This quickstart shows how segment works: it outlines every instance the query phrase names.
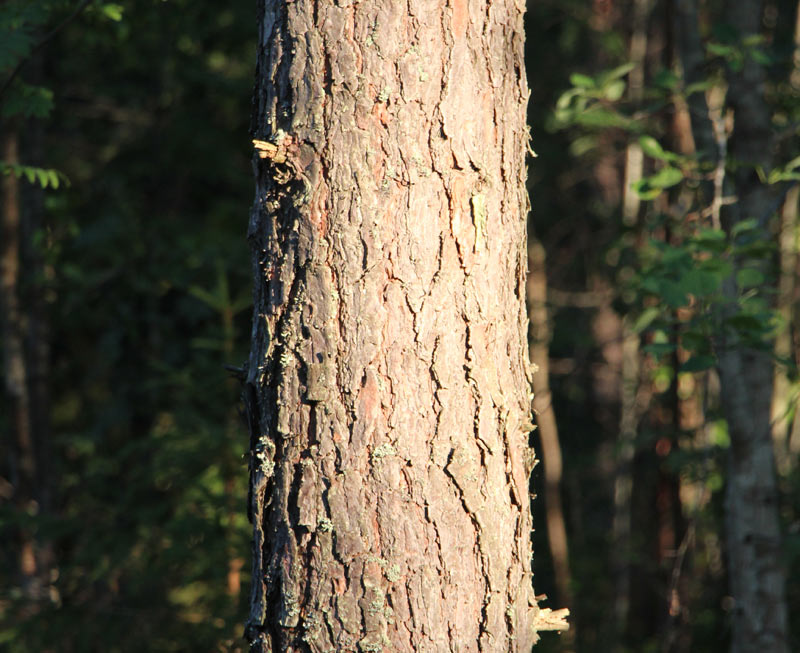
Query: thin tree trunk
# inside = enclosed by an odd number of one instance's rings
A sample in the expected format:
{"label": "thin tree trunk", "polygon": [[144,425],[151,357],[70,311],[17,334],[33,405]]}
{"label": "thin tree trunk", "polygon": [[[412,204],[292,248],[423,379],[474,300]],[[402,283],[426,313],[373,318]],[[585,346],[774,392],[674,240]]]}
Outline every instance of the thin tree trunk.
{"label": "thin tree trunk", "polygon": [[[568,544],[561,495],[561,485],[563,473],[562,454],[549,380],[549,354],[550,334],[547,301],[546,259],[544,249],[540,243],[531,236],[528,247],[529,255],[528,296],[531,337],[530,352],[531,361],[536,368],[533,378],[534,396],[533,402],[544,464],[545,490],[544,494],[548,541],[553,562],[558,604],[572,608],[571,581]],[[568,635],[573,641],[576,636],[574,621]]]}
{"label": "thin tree trunk", "polygon": [[[13,456],[12,483],[14,487],[14,499],[18,512],[23,515],[36,508],[34,497],[36,486],[36,459],[31,427],[31,408],[29,396],[23,333],[24,329],[18,291],[20,268],[21,215],[20,208],[20,184],[15,174],[6,174],[2,181],[2,249],[0,253],[0,321],[2,328],[5,386],[10,402],[13,439]],[[19,538],[18,572],[24,592],[32,598],[38,597],[37,566],[35,541],[28,528],[21,527],[18,534]],[[12,128],[3,135],[3,161],[9,164],[19,164],[18,134]]]}
{"label": "thin tree trunk", "polygon": [[620,423],[616,470],[614,482],[613,555],[616,588],[614,605],[617,637],[616,650],[624,649],[623,640],[626,632],[630,603],[631,559],[633,552],[631,536],[632,512],[633,462],[636,449],[635,443],[641,411],[637,400],[639,387],[640,369],[640,358],[639,335],[633,332],[628,323],[623,323],[623,338],[621,372]]}
{"label": "thin tree trunk", "polygon": [[[800,187],[794,186],[787,193],[781,213],[781,224],[779,238],[779,272],[777,302],[777,309],[782,319],[782,327],[776,337],[775,346],[775,355],[780,360],[791,360],[793,346],[793,319],[795,311],[795,299],[797,279],[798,251],[798,205],[800,199]],[[792,388],[784,363],[775,366],[773,380],[773,393],[770,417],[772,428],[772,437],[775,449],[777,466],[782,474],[788,474],[796,464],[796,451],[792,451],[790,437],[795,410],[792,404],[797,402],[797,390]]]}
{"label": "thin tree trunk", "polygon": [[541,629],[565,625],[537,605],[532,590],[528,478],[534,459],[528,444],[530,410],[525,308],[526,139],[522,4],[511,0],[395,3],[390,0],[330,3],[262,1],[254,114],[256,197],[249,228],[255,280],[253,336],[245,389],[251,433],[251,514],[254,525],[254,561],[251,612],[246,631],[253,651],[528,651]]}
{"label": "thin tree trunk", "polygon": [[[775,354],[780,359],[790,359],[792,355],[796,310],[795,302],[798,278],[798,250],[800,246],[800,230],[798,222],[798,210],[800,206],[800,188],[796,185],[787,192],[781,215],[781,224],[779,240],[779,272],[777,308],[785,327],[776,335]],[[777,465],[782,474],[788,474],[797,464],[797,455],[800,451],[800,443],[795,436],[800,417],[797,410],[798,400],[797,390],[792,388],[784,364],[775,367],[773,386],[773,397],[771,415],[773,440],[775,445]],[[800,2],[795,8],[795,19],[793,68],[790,77],[791,86],[796,90],[800,89]]]}
{"label": "thin tree trunk", "polygon": [[[26,328],[24,339],[30,410],[30,430],[35,454],[36,478],[34,495],[40,514],[48,513],[52,507],[52,489],[53,479],[51,438],[50,347],[51,340],[48,303],[52,301],[54,269],[46,260],[45,251],[47,244],[46,216],[44,204],[44,189],[38,184],[25,184],[21,189],[21,246],[20,251],[25,291],[22,301],[22,321]],[[31,118],[25,122],[24,137],[21,142],[22,158],[29,165],[44,167],[44,125],[40,118]],[[50,583],[49,572],[55,562],[52,541],[41,540],[37,542],[39,570],[43,582]],[[38,84],[42,77],[42,56],[35,56],[28,66],[27,81]]]}
{"label": "thin tree trunk", "polygon": [[[639,383],[639,335],[633,332],[629,323],[622,321],[622,357],[620,369],[620,420],[614,483],[613,558],[616,591],[614,608],[616,621],[616,649],[621,650],[626,629],[630,603],[631,519],[632,466],[635,450],[635,441],[640,417],[637,402]],[[628,84],[628,98],[637,104],[643,99],[648,35],[647,29],[652,0],[635,0],[633,5],[632,32],[629,48],[629,57],[634,66],[629,75]],[[642,202],[632,186],[643,176],[644,156],[639,143],[634,141],[628,144],[625,155],[625,167],[623,187],[623,223],[628,227],[636,227]]]}
{"label": "thin tree trunk", "polygon": [[[781,537],[778,517],[776,475],[770,424],[772,364],[767,352],[748,349],[730,336],[720,342],[719,361],[722,400],[731,439],[726,505],[727,544],[731,590],[735,603],[732,625],[732,651],[736,653],[763,652],[783,653],[788,651],[788,624],[781,554]],[[770,171],[772,165],[772,142],[770,114],[763,97],[765,75],[763,66],[747,56],[741,71],[729,74],[728,102],[734,112],[734,129],[729,148],[737,166],[731,177],[738,200],[722,216],[727,229],[744,219],[755,218],[765,224],[772,210],[773,196],[769,188],[759,181],[755,167]],[[757,0],[735,0],[726,3],[726,18],[741,38],[759,32],[761,23],[761,2]],[[728,299],[733,305],[737,297],[735,281],[732,277],[723,286]],[[736,261],[737,266],[746,265],[748,261]]]}

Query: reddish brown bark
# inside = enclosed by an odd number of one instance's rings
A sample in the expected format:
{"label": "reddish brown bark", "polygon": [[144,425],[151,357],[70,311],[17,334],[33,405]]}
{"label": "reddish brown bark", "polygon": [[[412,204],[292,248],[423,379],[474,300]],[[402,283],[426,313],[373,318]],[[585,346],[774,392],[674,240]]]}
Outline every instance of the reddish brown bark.
{"label": "reddish brown bark", "polygon": [[367,0],[358,3],[262,0],[254,116],[256,196],[249,229],[255,276],[255,315],[246,389],[252,441],[251,514],[254,524],[254,586],[247,635],[257,651],[528,651],[546,620],[532,590],[528,477],[532,464],[525,308],[525,107],[528,94],[524,75],[522,2],[461,0],[450,2]]}

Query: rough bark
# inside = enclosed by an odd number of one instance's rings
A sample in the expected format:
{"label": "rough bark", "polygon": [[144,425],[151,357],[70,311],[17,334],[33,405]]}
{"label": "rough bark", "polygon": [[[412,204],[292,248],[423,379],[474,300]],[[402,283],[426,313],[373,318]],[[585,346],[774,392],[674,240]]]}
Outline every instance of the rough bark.
{"label": "rough bark", "polygon": [[[767,352],[748,349],[730,336],[720,343],[719,366],[722,399],[731,441],[726,503],[727,544],[731,593],[735,601],[732,623],[732,652],[737,653],[768,651],[779,653],[788,652],[788,624],[781,554],[781,537],[778,517],[776,475],[770,424],[770,411],[772,384],[772,363]],[[757,167],[768,170],[773,166],[770,112],[763,97],[765,74],[764,67],[748,56],[741,71],[729,75],[728,102],[734,113],[734,128],[729,147],[737,166],[730,176],[738,201],[722,214],[727,229],[742,220],[755,217],[763,226],[774,209],[774,198],[769,187],[759,181]],[[761,23],[761,2],[757,0],[735,0],[726,3],[726,18],[742,37],[759,32]],[[735,302],[737,293],[734,280],[729,278],[724,287],[730,302]]]}
{"label": "rough bark", "polygon": [[253,256],[255,312],[245,391],[251,434],[251,516],[254,526],[253,590],[247,636],[254,651],[528,651],[544,624],[532,590],[528,477],[534,458],[528,444],[530,413],[525,310],[525,168],[527,91],[523,58],[522,3],[514,0],[437,2],[261,0],[254,117],[256,196],[248,230]]}

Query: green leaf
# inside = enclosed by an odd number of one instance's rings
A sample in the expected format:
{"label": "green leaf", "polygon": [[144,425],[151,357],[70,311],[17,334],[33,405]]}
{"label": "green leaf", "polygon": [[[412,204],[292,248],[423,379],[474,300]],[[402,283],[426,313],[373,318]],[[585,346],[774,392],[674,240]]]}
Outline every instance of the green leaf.
{"label": "green leaf", "polygon": [[737,245],[734,249],[734,254],[742,258],[763,259],[772,255],[776,247],[776,243],[762,239],[759,239],[752,242],[741,245]]}
{"label": "green leaf", "polygon": [[[722,254],[728,247],[727,236],[723,230],[705,228],[698,231],[689,241],[691,248],[696,251],[707,252],[714,254]],[[712,263],[715,264],[721,262],[721,259],[709,259],[706,264]]]}
{"label": "green leaf", "polygon": [[687,249],[679,246],[674,246],[664,243],[662,250],[662,263],[674,267],[676,263],[681,269],[685,269],[691,265],[691,254]]}
{"label": "green leaf", "polygon": [[622,77],[628,74],[635,66],[635,64],[629,62],[604,73],[600,76],[601,85],[605,85],[614,80]]}
{"label": "green leaf", "polygon": [[755,219],[747,219],[736,223],[731,229],[731,234],[734,236],[750,231],[756,230],[758,227],[758,221]]}
{"label": "green leaf", "polygon": [[571,89],[566,91],[560,95],[556,103],[556,110],[562,110],[567,109],[570,105],[574,97],[582,94],[582,91],[579,89]]}
{"label": "green leaf", "polygon": [[702,228],[698,233],[696,238],[699,240],[701,239],[705,240],[718,241],[726,239],[726,235],[724,231],[720,229]]}
{"label": "green leaf", "polygon": [[714,274],[721,284],[722,281],[730,276],[733,272],[733,266],[730,261],[717,258],[714,258],[703,261],[702,268],[708,272]]}
{"label": "green leaf", "polygon": [[47,117],[53,105],[53,94],[52,90],[42,87],[27,85],[18,79],[8,88],[8,97],[4,96],[0,111],[0,115],[7,117],[19,115],[27,117]]}
{"label": "green leaf", "polygon": [[43,169],[39,168],[35,168],[35,173],[42,188],[46,188],[48,184],[49,179],[49,175],[47,171]]}
{"label": "green leaf", "polygon": [[761,44],[765,42],[765,37],[761,34],[751,34],[742,38],[742,45],[746,47],[754,47]]}
{"label": "green leaf", "polygon": [[751,58],[757,63],[763,66],[768,66],[773,63],[773,59],[766,53],[761,50],[757,49],[752,49],[750,53]]}
{"label": "green leaf", "polygon": [[716,363],[716,358],[711,355],[695,355],[682,364],[679,371],[682,372],[697,372],[704,371],[713,367]]}
{"label": "green leaf", "polygon": [[574,73],[570,75],[570,83],[575,87],[591,89],[596,87],[595,80],[589,76],[578,73]]}
{"label": "green leaf", "polygon": [[644,290],[652,294],[660,294],[659,280],[652,276],[643,276],[640,282],[640,287]]}
{"label": "green leaf", "polygon": [[670,166],[665,166],[654,175],[647,178],[648,183],[655,188],[665,189],[680,183],[683,179],[683,173],[677,168]]}
{"label": "green leaf", "polygon": [[701,92],[705,92],[714,86],[715,82],[713,79],[709,79],[697,82],[696,82],[687,86],[685,89],[684,93],[687,97],[695,93]]}
{"label": "green leaf", "polygon": [[606,99],[612,102],[618,101],[624,94],[626,87],[625,81],[619,80],[615,80],[604,87],[604,95]]}
{"label": "green leaf", "polygon": [[101,11],[105,16],[113,21],[118,22],[122,20],[123,14],[123,9],[122,5],[116,4],[106,4],[101,7]]}
{"label": "green leaf", "polygon": [[596,135],[592,134],[586,134],[588,135],[581,136],[572,141],[570,145],[570,153],[577,157],[581,157],[598,146],[598,139]]}
{"label": "green leaf", "polygon": [[772,170],[767,177],[767,183],[772,184],[779,183],[785,181],[796,181],[800,180],[800,172],[791,172],[779,170]]}
{"label": "green leaf", "polygon": [[708,52],[713,55],[724,57],[729,57],[737,51],[734,47],[714,42],[710,42],[706,44]]}
{"label": "green leaf", "polygon": [[737,331],[751,335],[761,334],[768,329],[768,323],[760,316],[749,314],[739,314],[726,318],[725,322]]}
{"label": "green leaf", "polygon": [[800,166],[800,156],[798,156],[788,162],[784,167],[785,170],[790,171],[795,169]]}
{"label": "green leaf", "polygon": [[672,91],[676,89],[679,81],[679,77],[675,73],[668,69],[665,68],[660,70],[654,75],[653,80],[654,85],[667,90]]}
{"label": "green leaf", "polygon": [[764,283],[765,277],[761,271],[751,268],[745,268],[737,271],[736,276],[737,285],[741,288],[756,287]]}
{"label": "green leaf", "polygon": [[660,195],[662,191],[661,189],[651,187],[647,180],[642,179],[631,184],[631,187],[643,201],[648,201],[654,199]]}
{"label": "green leaf", "polygon": [[701,353],[705,353],[709,351],[709,337],[700,331],[690,329],[681,334],[681,343],[684,348],[696,355]]}
{"label": "green leaf", "polygon": [[657,307],[649,307],[643,311],[641,315],[637,319],[633,326],[633,332],[640,333],[653,323],[653,322],[661,313],[661,309]]}
{"label": "green leaf", "polygon": [[660,159],[665,159],[665,152],[662,147],[655,138],[646,135],[639,138],[639,142],[640,146],[645,154],[653,158]]}
{"label": "green leaf", "polygon": [[716,273],[701,269],[695,269],[689,271],[683,275],[680,284],[681,288],[686,292],[698,297],[712,294],[719,289],[722,280]]}
{"label": "green leaf", "polygon": [[664,301],[672,308],[678,308],[687,305],[688,301],[685,290],[679,283],[666,279],[660,281],[659,286],[660,294]]}
{"label": "green leaf", "polygon": [[583,111],[577,113],[574,120],[579,124],[589,127],[605,128],[612,127],[628,128],[632,127],[633,121],[629,118],[613,110],[597,105],[590,107]]}

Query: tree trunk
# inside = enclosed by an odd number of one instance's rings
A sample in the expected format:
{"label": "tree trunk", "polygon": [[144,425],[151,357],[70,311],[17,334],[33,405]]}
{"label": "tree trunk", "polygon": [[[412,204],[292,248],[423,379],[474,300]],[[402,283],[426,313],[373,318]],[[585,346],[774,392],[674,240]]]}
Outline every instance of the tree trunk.
{"label": "tree trunk", "polygon": [[[528,312],[530,323],[530,359],[535,367],[534,382],[535,397],[533,404],[544,463],[545,503],[548,542],[552,559],[558,605],[573,606],[567,534],[561,497],[563,472],[562,453],[550,384],[549,359],[550,331],[547,298],[546,260],[543,246],[532,237],[528,246],[530,272],[528,276]],[[568,634],[570,641],[575,640],[575,622],[573,617],[572,627]]]}
{"label": "tree trunk", "polygon": [[331,2],[261,0],[254,117],[256,196],[249,227],[255,280],[253,333],[244,394],[251,431],[251,517],[255,528],[251,614],[245,631],[254,651],[528,651],[546,622],[546,610],[538,609],[532,588],[528,478],[535,457],[528,446],[530,415],[525,308],[525,168],[527,91],[523,55],[522,3],[511,0],[395,3],[389,0]]}
{"label": "tree trunk", "polygon": [[[781,540],[777,508],[777,488],[770,422],[772,364],[768,353],[746,348],[734,338],[719,334],[718,351],[722,402],[731,440],[727,482],[726,511],[726,539],[730,588],[735,604],[732,620],[732,653],[745,653],[770,650],[780,653],[788,651],[788,626],[783,572],[781,564]],[[734,130],[730,144],[731,154],[737,165],[734,173],[726,179],[724,164],[727,146],[722,127],[714,127],[705,98],[696,92],[694,104],[690,101],[693,131],[698,150],[707,152],[715,149],[718,162],[711,205],[713,222],[718,226],[723,193],[736,195],[737,201],[723,213],[726,230],[742,220],[756,218],[763,226],[774,209],[770,189],[759,181],[756,169],[770,170],[772,166],[772,142],[770,113],[763,97],[765,74],[763,66],[748,55],[741,70],[730,72],[727,100],[734,113]],[[678,0],[678,16],[683,19],[681,55],[687,85],[698,80],[702,59],[702,46],[697,28],[698,13],[696,0]],[[726,3],[725,18],[741,38],[758,33],[761,25],[761,0],[734,0]],[[731,277],[723,285],[724,293],[734,311],[738,296],[735,279]],[[748,261],[735,261],[737,269]]]}
{"label": "tree trunk", "polygon": [[[32,429],[32,419],[24,341],[24,319],[19,294],[21,234],[20,182],[16,175],[10,171],[2,180],[2,227],[0,235],[0,334],[3,345],[3,370],[4,384],[8,395],[11,415],[10,423],[13,441],[10,445],[11,470],[14,501],[19,517],[37,513],[37,468]],[[36,544],[30,527],[21,526],[17,532],[19,551],[17,572],[26,598],[40,598],[41,586],[39,580]],[[17,132],[12,128],[3,134],[2,160],[11,165],[19,163],[19,140]]]}
{"label": "tree trunk", "polygon": [[[633,462],[636,449],[636,440],[641,412],[637,399],[639,394],[640,372],[639,334],[634,332],[628,320],[620,322],[622,343],[619,370],[619,424],[616,447],[617,455],[614,480],[612,536],[613,540],[612,561],[615,589],[614,609],[616,626],[614,650],[623,650],[630,608],[632,545],[632,516]],[[652,0],[634,0],[632,14],[632,30],[629,46],[629,58],[634,67],[629,74],[627,94],[629,99],[637,105],[643,101],[648,37],[648,21],[652,6]],[[626,145],[622,194],[622,219],[624,225],[638,232],[641,199],[633,186],[642,179],[644,168],[644,154],[637,140]]]}
{"label": "tree trunk", "polygon": [[[737,653],[769,651],[779,653],[788,652],[788,624],[781,554],[781,537],[778,516],[776,476],[770,425],[772,365],[769,353],[746,348],[733,338],[722,342],[719,357],[721,393],[731,441],[726,503],[726,521],[731,593],[735,601],[732,623],[732,652]],[[773,164],[770,114],[763,97],[765,74],[763,66],[747,56],[740,72],[731,72],[727,99],[734,112],[734,127],[730,148],[737,166],[731,177],[738,200],[723,215],[727,229],[745,219],[756,218],[763,225],[774,211],[774,197],[769,188],[759,180],[755,169],[770,170]],[[741,38],[760,32],[762,3],[758,0],[736,0],[726,3],[726,16]],[[730,302],[734,303],[738,297],[734,279],[728,279],[723,287]]]}

